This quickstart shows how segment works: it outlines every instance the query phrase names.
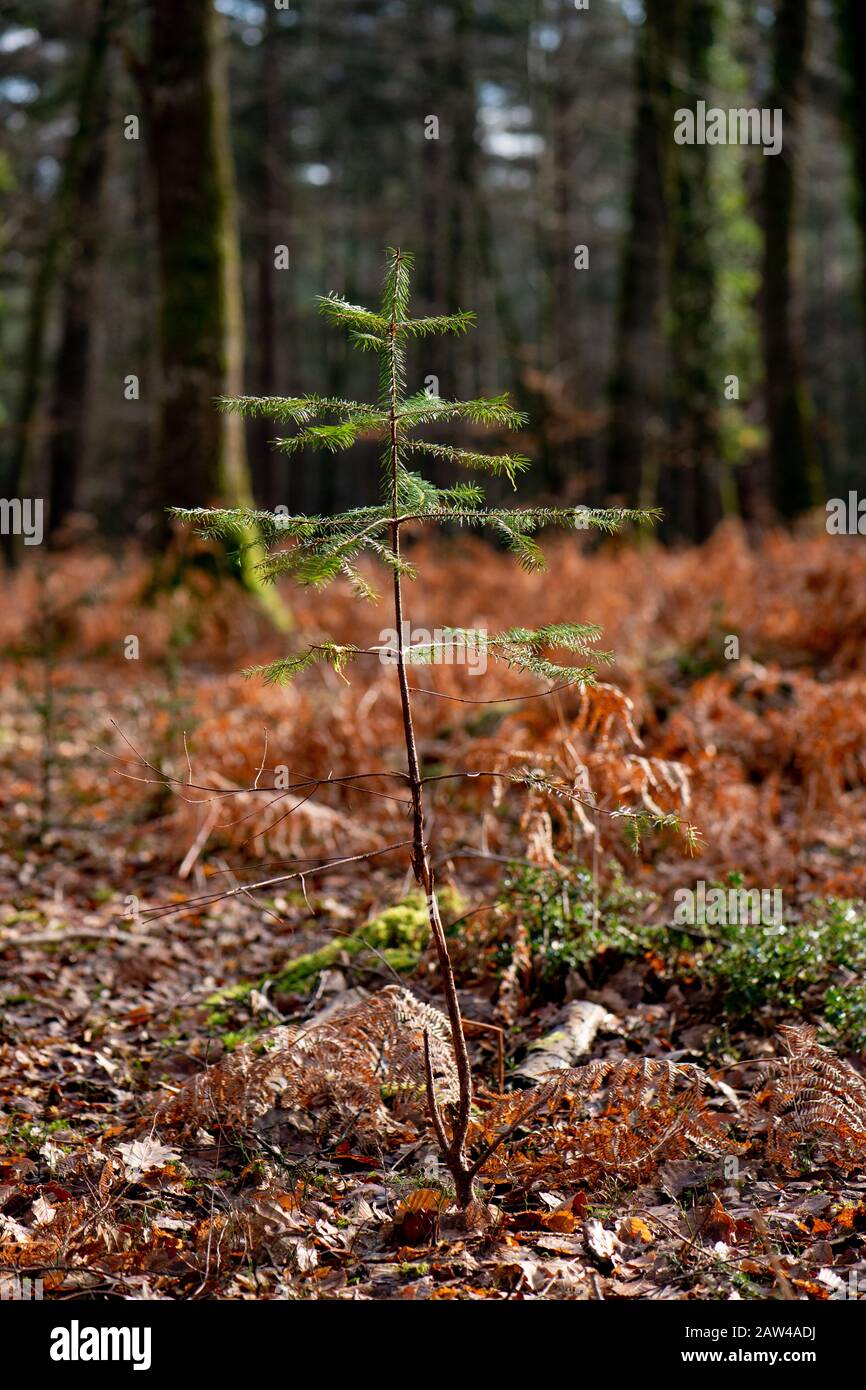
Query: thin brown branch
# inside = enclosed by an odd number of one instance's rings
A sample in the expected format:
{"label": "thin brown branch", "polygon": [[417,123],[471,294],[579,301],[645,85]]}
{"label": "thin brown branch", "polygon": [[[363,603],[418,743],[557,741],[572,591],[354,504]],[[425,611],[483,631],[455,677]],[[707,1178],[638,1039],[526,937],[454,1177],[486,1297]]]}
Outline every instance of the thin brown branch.
{"label": "thin brown branch", "polygon": [[331,861],[327,861],[309,869],[275,877],[212,894],[206,894],[175,904],[165,904],[149,909],[142,909],[141,916],[152,920],[186,911],[199,910],[214,903],[231,897],[288,882],[313,874],[323,873],[346,864],[360,862],[389,853],[412,844],[412,840],[405,840],[388,846]]}

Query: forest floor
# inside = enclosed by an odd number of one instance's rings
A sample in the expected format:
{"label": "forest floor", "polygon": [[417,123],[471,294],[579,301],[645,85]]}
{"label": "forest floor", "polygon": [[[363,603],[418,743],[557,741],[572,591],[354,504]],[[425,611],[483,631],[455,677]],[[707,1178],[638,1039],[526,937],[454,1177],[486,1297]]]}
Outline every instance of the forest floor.
{"label": "forest floor", "polygon": [[[394,667],[356,663],[347,680],[320,667],[284,690],[240,677],[239,668],[284,652],[254,605],[195,570],[185,585],[148,602],[144,561],[75,550],[17,574],[0,616],[0,824],[0,1273],[42,1277],[47,1298],[829,1299],[866,1291],[866,802],[866,554],[856,541],[812,531],[754,538],[731,526],[699,550],[551,544],[548,574],[531,576],[472,540],[415,548],[424,581],[409,592],[415,627],[597,621],[616,656],[598,691],[534,698],[538,683],[500,666],[480,678],[459,665],[414,670],[415,702],[424,774],[462,770],[482,775],[431,783],[428,828],[469,1031],[476,1085],[474,1151],[508,1131],[483,1168],[470,1220],[456,1219],[423,1105],[420,1041],[442,1001],[434,956],[408,870],[406,806],[397,780],[356,776],[401,768],[401,728]],[[367,646],[390,623],[385,613],[337,592],[291,595],[299,645],[323,636]],[[698,885],[781,892],[782,916],[766,923],[675,918],[676,893]],[[627,846],[619,807],[680,820]],[[529,771],[582,793],[583,804],[482,774]],[[538,1042],[549,1037],[567,1069],[538,1091]],[[449,1086],[447,1046],[436,1076]]]}

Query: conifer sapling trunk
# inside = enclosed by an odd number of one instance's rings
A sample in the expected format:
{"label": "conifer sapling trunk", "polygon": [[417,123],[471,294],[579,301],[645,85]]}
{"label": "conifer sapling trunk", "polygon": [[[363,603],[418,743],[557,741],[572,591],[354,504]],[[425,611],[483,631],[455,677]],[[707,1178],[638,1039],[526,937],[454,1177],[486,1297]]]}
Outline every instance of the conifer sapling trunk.
{"label": "conifer sapling trunk", "polygon": [[[405,349],[407,341],[441,333],[463,334],[474,322],[467,312],[412,320],[409,314],[410,254],[389,250],[381,308],[373,312],[332,295],[319,299],[321,312],[348,331],[353,346],[378,356],[379,390],[375,405],[327,397],[275,398],[244,397],[222,401],[223,408],[292,424],[296,431],[275,444],[291,454],[310,446],[334,454],[351,448],[359,436],[378,435],[384,442],[381,502],[330,517],[288,516],[251,509],[175,509],[175,516],[193,523],[202,535],[241,539],[254,527],[269,549],[259,567],[267,580],[289,573],[301,584],[321,587],[342,576],[363,600],[379,598],[357,561],[360,555],[372,556],[390,570],[396,642],[366,649],[329,642],[311,644],[306,650],[252,671],[281,684],[317,662],[328,662],[340,673],[349,661],[368,654],[396,665],[405,747],[405,771],[362,774],[401,777],[407,788],[411,826],[410,855],[415,879],[424,893],[453,1042],[459,1091],[457,1104],[446,1108],[437,1097],[429,1046],[425,1040],[428,1106],[434,1131],[462,1210],[474,1200],[474,1180],[489,1149],[474,1158],[467,1152],[472,1104],[472,1075],[455,978],[439,906],[425,827],[425,784],[416,741],[408,664],[435,663],[446,643],[461,642],[556,686],[593,683],[596,663],[611,657],[593,647],[601,631],[590,623],[557,624],[536,629],[512,628],[495,635],[479,629],[445,628],[434,642],[405,644],[404,584],[415,579],[415,570],[401,552],[401,531],[409,525],[450,523],[490,528],[528,570],[544,568],[544,559],[533,535],[547,526],[614,531],[624,522],[654,520],[654,512],[614,509],[532,507],[516,509],[485,506],[482,488],[468,482],[440,488],[407,464],[414,454],[510,479],[530,464],[523,455],[480,453],[417,437],[419,426],[460,420],[502,428],[520,428],[525,418],[511,408],[506,395],[473,401],[450,401],[422,392],[406,396]],[[501,774],[512,781],[568,797],[567,789],[545,785],[535,772]],[[544,653],[557,648],[582,656],[583,664],[558,664]],[[446,776],[460,778],[470,774],[457,771]]]}

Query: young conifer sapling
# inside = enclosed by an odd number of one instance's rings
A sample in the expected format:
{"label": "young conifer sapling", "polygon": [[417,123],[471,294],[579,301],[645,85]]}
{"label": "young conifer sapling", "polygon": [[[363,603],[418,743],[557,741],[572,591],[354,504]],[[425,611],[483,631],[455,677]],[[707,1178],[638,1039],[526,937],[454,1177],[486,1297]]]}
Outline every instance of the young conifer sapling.
{"label": "young conifer sapling", "polygon": [[[268,551],[259,568],[267,580],[287,574],[300,584],[321,587],[343,577],[362,600],[379,598],[357,561],[366,555],[381,563],[390,577],[396,645],[366,648],[324,641],[250,672],[282,684],[317,662],[329,662],[338,673],[359,656],[374,655],[396,666],[405,750],[405,769],[397,774],[407,787],[412,839],[407,841],[414,877],[424,894],[454,1048],[460,1098],[454,1106],[443,1107],[437,1098],[428,1042],[425,1048],[428,1102],[432,1125],[461,1209],[473,1202],[473,1182],[488,1151],[473,1160],[467,1146],[473,1096],[471,1069],[457,989],[439,904],[425,824],[425,784],[416,741],[408,664],[436,663],[445,643],[462,643],[557,686],[594,683],[597,662],[611,659],[594,647],[601,630],[591,623],[569,623],[490,634],[483,630],[445,627],[434,642],[405,646],[405,587],[417,574],[401,549],[401,532],[408,526],[454,524],[488,528],[526,570],[541,570],[545,563],[535,535],[548,526],[613,532],[626,522],[655,520],[653,511],[556,507],[507,508],[486,505],[483,490],[473,481],[438,487],[416,467],[426,458],[514,480],[530,463],[522,454],[476,452],[420,437],[420,427],[462,421],[503,429],[520,429],[526,418],[511,408],[507,395],[468,401],[448,400],[423,392],[406,394],[406,346],[434,334],[465,334],[475,320],[469,312],[415,319],[409,316],[411,254],[389,249],[381,305],[377,312],[351,304],[334,294],[319,298],[320,312],[347,332],[353,347],[378,357],[379,389],[374,405],[316,395],[292,398],[247,396],[220,401],[222,408],[292,426],[294,432],[274,442],[289,455],[310,447],[335,454],[350,449],[361,435],[383,440],[381,499],[376,505],[357,507],[335,516],[284,515],[252,509],[174,509],[174,516],[193,525],[202,536],[241,540],[253,529]],[[530,772],[501,774],[509,780],[568,797],[569,791]],[[547,654],[557,649],[576,655],[578,663],[561,665]],[[641,816],[631,816],[632,833],[639,834]],[[675,817],[653,817],[654,824],[675,822]]]}

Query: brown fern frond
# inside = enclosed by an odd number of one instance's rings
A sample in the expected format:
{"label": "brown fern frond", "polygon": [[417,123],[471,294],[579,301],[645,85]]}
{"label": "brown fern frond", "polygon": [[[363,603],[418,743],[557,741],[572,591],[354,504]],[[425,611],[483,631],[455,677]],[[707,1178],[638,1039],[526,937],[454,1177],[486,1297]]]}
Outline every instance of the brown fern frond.
{"label": "brown fern frond", "polygon": [[[693,1149],[716,1155],[740,1149],[705,1106],[704,1093],[708,1078],[698,1066],[645,1058],[595,1060],[584,1067],[561,1070],[534,1089],[499,1099],[485,1116],[478,1139],[496,1147],[484,1170],[488,1176],[528,1184],[543,1177],[567,1182],[580,1179],[594,1183],[605,1177],[633,1180],[649,1175],[664,1160],[685,1155]],[[507,1150],[497,1144],[503,1132],[516,1140]]]}
{"label": "brown fern frond", "polygon": [[243,1131],[273,1108],[295,1112],[326,1127],[335,1121],[350,1121],[355,1136],[384,1136],[400,1127],[394,1122],[420,1118],[426,1110],[426,1082],[423,1035],[428,1035],[438,1098],[445,1105],[457,1098],[457,1079],[448,1024],[443,1014],[399,987],[391,986],[304,1029],[279,1027],[242,1046],[203,1073],[157,1110],[157,1125],[186,1128],[219,1126]]}
{"label": "brown fern frond", "polygon": [[608,683],[598,682],[592,687],[584,687],[581,691],[580,706],[573,726],[594,739],[605,743],[610,737],[612,728],[620,723],[635,747],[642,748],[643,744],[637,732],[634,721],[635,715],[634,701],[623,691]]}
{"label": "brown fern frond", "polygon": [[[429,1036],[437,1097],[446,1108],[458,1098],[457,1078],[447,1019],[400,987],[391,987],[302,1030],[280,1027],[237,1049],[192,1082],[157,1111],[158,1127],[248,1129],[269,1112],[277,1112],[298,1129],[315,1130],[321,1136],[335,1132],[376,1147],[406,1136],[406,1124],[426,1130],[424,1035]],[[611,1176],[631,1182],[649,1174],[663,1161],[693,1152],[717,1154],[738,1150],[719,1118],[705,1106],[706,1073],[694,1065],[640,1057],[596,1060],[580,1068],[563,1069],[532,1089],[494,1097],[473,1122],[468,1141],[484,1176],[528,1185],[546,1175],[550,1181],[598,1180]]]}
{"label": "brown fern frond", "polygon": [[852,1067],[817,1042],[814,1028],[805,1026],[786,1026],[779,1030],[788,1056],[766,1065],[765,1074],[751,1102],[749,1115],[766,1130],[768,1156],[791,1173],[802,1169],[802,1149],[809,1143],[817,1143],[819,1158],[849,1172],[866,1164],[866,1082]]}

